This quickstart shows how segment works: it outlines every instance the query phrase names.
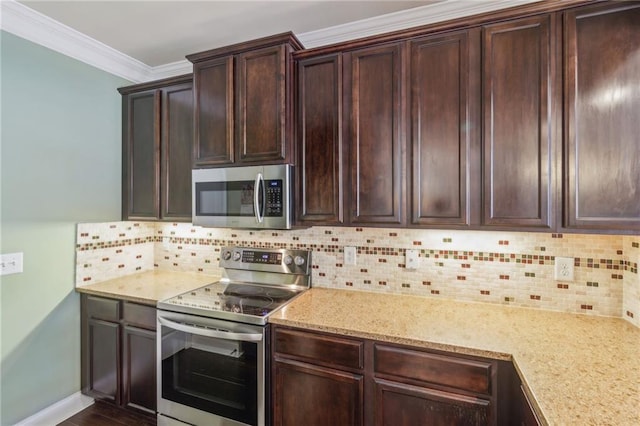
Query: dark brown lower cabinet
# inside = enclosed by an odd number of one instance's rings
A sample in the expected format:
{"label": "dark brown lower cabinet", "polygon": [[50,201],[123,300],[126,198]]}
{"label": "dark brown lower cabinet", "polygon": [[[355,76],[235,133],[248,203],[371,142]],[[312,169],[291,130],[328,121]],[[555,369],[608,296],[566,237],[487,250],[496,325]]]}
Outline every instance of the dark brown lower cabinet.
{"label": "dark brown lower cabinet", "polygon": [[122,405],[129,407],[144,408],[155,411],[156,407],[156,338],[155,331],[147,330],[129,326],[124,326],[122,331],[123,341],[123,396]]}
{"label": "dark brown lower cabinet", "polygon": [[154,412],[156,408],[156,360],[155,307],[142,305],[124,301],[83,294],[81,298],[81,383],[82,393],[97,399],[111,402],[125,408]]}
{"label": "dark brown lower cabinet", "polygon": [[483,425],[490,424],[490,400],[447,392],[426,387],[409,385],[404,383],[375,379],[375,425],[395,426],[426,425]]}
{"label": "dark brown lower cabinet", "polygon": [[511,362],[448,353],[281,326],[275,326],[272,333],[273,377],[272,381],[274,425],[448,425],[507,425],[534,426],[539,424],[528,400],[520,379]]}
{"label": "dark brown lower cabinet", "polygon": [[362,375],[291,361],[280,360],[275,362],[275,393],[277,397],[275,401],[274,420],[274,425],[318,425],[363,425],[362,401],[364,380]]}
{"label": "dark brown lower cabinet", "polygon": [[87,357],[90,362],[88,366],[87,389],[89,395],[99,399],[109,400],[117,404],[119,403],[119,378],[117,373],[120,369],[120,359],[118,355],[120,351],[119,336],[119,324],[101,320],[89,319],[87,321],[88,338],[87,345]]}

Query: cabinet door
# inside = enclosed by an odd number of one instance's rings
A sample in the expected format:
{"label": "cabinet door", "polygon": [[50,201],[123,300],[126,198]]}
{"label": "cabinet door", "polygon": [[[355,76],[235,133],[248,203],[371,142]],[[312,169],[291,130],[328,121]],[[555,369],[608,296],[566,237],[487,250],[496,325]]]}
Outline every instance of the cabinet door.
{"label": "cabinet door", "polygon": [[412,160],[411,223],[422,225],[469,225],[472,218],[472,203],[477,199],[470,194],[477,194],[480,188],[476,186],[478,179],[472,174],[478,170],[477,165],[479,161],[477,146],[479,134],[476,116],[479,108],[479,35],[477,30],[441,36],[434,36],[411,42],[410,67],[411,99],[411,156]]}
{"label": "cabinet door", "polygon": [[96,398],[110,400],[120,405],[121,396],[119,391],[120,387],[120,380],[119,376],[120,366],[120,348],[119,331],[120,327],[118,323],[113,323],[101,320],[87,319],[88,340],[85,349],[87,358],[89,375],[87,382],[82,386],[85,393]]}
{"label": "cabinet door", "polygon": [[305,224],[342,224],[344,220],[343,207],[343,180],[342,111],[342,65],[341,54],[302,60],[298,62],[297,135],[298,146],[297,181],[298,195],[296,199],[297,209],[297,220]]}
{"label": "cabinet door", "polygon": [[193,92],[191,84],[184,84],[162,89],[162,144],[161,157],[162,161],[161,174],[162,185],[161,208],[161,218],[172,220],[191,220],[191,172],[193,137]]}
{"label": "cabinet door", "polygon": [[552,43],[555,15],[544,15],[484,27],[483,42],[483,156],[482,160],[484,185],[483,192],[483,225],[549,229],[553,221],[552,209],[554,192],[552,139],[556,128],[552,94],[559,91],[554,87],[552,78],[556,64]]}
{"label": "cabinet door", "polygon": [[477,426],[490,424],[490,404],[488,400],[431,389],[382,380],[375,378],[375,425],[395,426],[426,425],[444,425]]}
{"label": "cabinet door", "polygon": [[296,362],[277,360],[275,366],[274,425],[295,426],[302,425],[313,426],[336,425],[351,425],[355,426],[363,424],[363,377],[359,375],[310,365]]}
{"label": "cabinet door", "polygon": [[280,162],[285,159],[286,116],[287,110],[286,100],[287,86],[287,64],[286,47],[281,45],[250,51],[237,55],[237,99],[238,103],[237,144],[237,163],[249,163],[273,161]]}
{"label": "cabinet door", "polygon": [[123,386],[122,405],[146,409],[155,412],[156,404],[156,332],[133,327],[125,326],[123,330],[123,376],[122,380]]}
{"label": "cabinet door", "polygon": [[625,230],[640,230],[640,144],[638,140],[640,133],[640,42],[640,5],[636,2],[610,2],[605,6],[586,7],[565,12],[565,126],[566,146],[565,177],[566,181],[565,226],[584,229]]}
{"label": "cabinet door", "polygon": [[159,114],[160,102],[160,90],[152,90],[128,95],[123,98],[124,121],[123,150],[123,219],[151,219],[159,217],[159,208],[160,126]]}
{"label": "cabinet door", "polygon": [[404,202],[404,174],[405,160],[402,96],[402,48],[399,43],[384,46],[360,49],[352,52],[346,57],[345,66],[348,70],[350,89],[346,89],[348,94],[349,117],[351,186],[350,219],[351,224],[371,224],[400,225],[405,223]]}
{"label": "cabinet door", "polygon": [[233,57],[229,56],[200,63],[194,64],[194,88],[195,128],[193,154],[193,165],[196,167],[222,165],[234,162],[234,102]]}

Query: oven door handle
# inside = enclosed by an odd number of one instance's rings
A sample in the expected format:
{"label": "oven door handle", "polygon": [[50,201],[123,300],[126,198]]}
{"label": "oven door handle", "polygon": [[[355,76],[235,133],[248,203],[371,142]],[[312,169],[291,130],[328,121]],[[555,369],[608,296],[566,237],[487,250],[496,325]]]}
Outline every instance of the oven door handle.
{"label": "oven door handle", "polygon": [[176,330],[198,335],[215,338],[219,338],[234,341],[242,341],[257,342],[262,341],[263,337],[262,333],[246,333],[224,332],[205,328],[195,327],[176,322],[160,317],[158,317],[158,322],[162,325]]}

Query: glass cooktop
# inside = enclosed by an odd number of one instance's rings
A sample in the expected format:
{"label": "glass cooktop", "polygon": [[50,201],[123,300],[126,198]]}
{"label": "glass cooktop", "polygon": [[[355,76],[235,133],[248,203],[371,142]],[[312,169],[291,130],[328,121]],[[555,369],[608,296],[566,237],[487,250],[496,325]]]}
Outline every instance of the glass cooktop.
{"label": "glass cooktop", "polygon": [[257,324],[265,324],[268,316],[302,291],[282,287],[220,281],[174,297],[158,303],[158,308],[173,311],[250,323]]}

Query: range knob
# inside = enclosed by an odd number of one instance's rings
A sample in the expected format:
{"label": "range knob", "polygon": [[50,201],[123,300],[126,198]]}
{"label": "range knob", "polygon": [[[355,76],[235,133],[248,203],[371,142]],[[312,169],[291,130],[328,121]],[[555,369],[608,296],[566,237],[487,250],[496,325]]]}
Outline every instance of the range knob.
{"label": "range knob", "polygon": [[239,261],[241,257],[241,253],[239,251],[235,251],[233,254],[233,260],[235,261]]}
{"label": "range knob", "polygon": [[228,250],[223,253],[223,259],[225,260],[229,260],[231,257],[231,252]]}
{"label": "range knob", "polygon": [[292,256],[288,255],[286,255],[283,260],[284,264],[288,266],[292,264],[293,263],[293,259]]}
{"label": "range knob", "polygon": [[294,260],[294,261],[297,266],[301,266],[304,265],[305,261],[305,259],[301,256],[296,256]]}

